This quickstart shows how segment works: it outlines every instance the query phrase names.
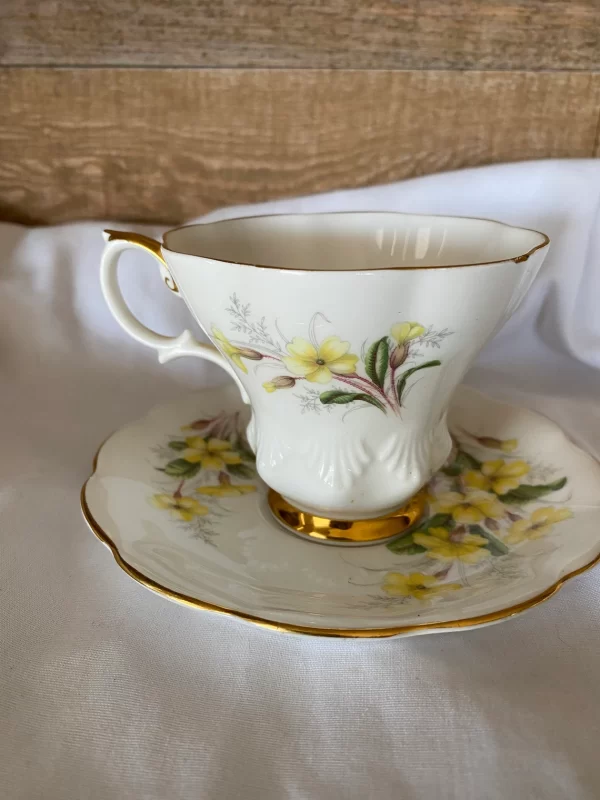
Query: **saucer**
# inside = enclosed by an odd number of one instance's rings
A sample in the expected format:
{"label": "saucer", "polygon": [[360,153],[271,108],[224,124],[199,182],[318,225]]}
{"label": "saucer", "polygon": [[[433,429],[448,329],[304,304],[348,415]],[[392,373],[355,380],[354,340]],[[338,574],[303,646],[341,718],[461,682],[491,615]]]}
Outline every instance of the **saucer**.
{"label": "saucer", "polygon": [[268,506],[268,488],[259,480],[244,434],[249,414],[234,384],[185,396],[120,429],[99,448],[93,473],[81,491],[82,510],[89,527],[112,552],[117,563],[138,582],[169,599],[207,611],[227,614],[274,630],[327,636],[368,638],[410,635],[474,628],[518,615],[552,596],[564,582],[600,561],[600,465],[578,448],[549,420],[528,410],[502,404],[464,386],[457,391],[448,419],[455,446],[451,458],[426,487],[426,512],[415,526],[389,543],[348,549],[324,546],[289,534],[274,518]]}

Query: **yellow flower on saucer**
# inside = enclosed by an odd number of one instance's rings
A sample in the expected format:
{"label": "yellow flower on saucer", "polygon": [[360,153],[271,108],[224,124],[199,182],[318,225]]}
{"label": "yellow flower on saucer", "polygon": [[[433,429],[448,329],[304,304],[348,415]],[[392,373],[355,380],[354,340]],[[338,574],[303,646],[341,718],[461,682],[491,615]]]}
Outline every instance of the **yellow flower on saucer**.
{"label": "yellow flower on saucer", "polygon": [[553,525],[572,517],[572,512],[566,508],[543,507],[534,511],[528,519],[522,519],[513,523],[507,536],[506,541],[511,544],[517,544],[527,540],[533,540],[541,538],[550,532]]}
{"label": "yellow flower on saucer", "polygon": [[241,463],[241,458],[239,454],[231,449],[231,442],[215,438],[205,439],[199,436],[185,438],[187,447],[181,453],[181,457],[190,463],[200,463],[203,469],[214,469],[219,470],[224,468],[228,464],[237,464]]}
{"label": "yellow flower on saucer", "polygon": [[468,487],[483,490],[491,490],[499,496],[519,487],[521,481],[518,479],[530,472],[530,466],[522,460],[506,461],[501,459],[482,462],[481,471],[471,470],[465,473],[464,478],[465,483]]}
{"label": "yellow flower on saucer", "polygon": [[391,332],[392,337],[401,345],[406,342],[411,341],[421,336],[425,333],[425,327],[415,322],[403,322],[392,325]]}
{"label": "yellow flower on saucer", "polygon": [[446,529],[442,527],[431,527],[427,533],[413,533],[413,541],[428,550],[427,555],[432,558],[444,561],[452,561],[457,560],[470,564],[475,564],[489,557],[491,553],[485,547],[487,540],[480,535],[468,533],[453,535]]}
{"label": "yellow flower on saucer", "polygon": [[195,516],[203,516],[209,513],[209,508],[192,497],[184,496],[177,497],[169,494],[155,494],[151,499],[152,504],[157,508],[164,510],[169,510],[173,516],[187,522],[191,522]]}
{"label": "yellow flower on saucer", "polygon": [[458,583],[438,584],[438,580],[433,576],[420,573],[412,573],[408,575],[395,572],[390,572],[385,576],[382,586],[382,590],[391,596],[398,597],[413,597],[419,600],[426,600],[433,596],[457,590],[463,587]]}
{"label": "yellow flower on saucer", "polygon": [[336,336],[332,336],[325,339],[317,349],[304,338],[296,337],[287,345],[287,350],[290,355],[282,359],[288,370],[294,375],[304,377],[309,381],[322,384],[328,383],[332,378],[334,374],[345,375],[353,374],[356,370],[358,356],[348,353],[351,343],[342,341]]}
{"label": "yellow flower on saucer", "polygon": [[238,485],[224,483],[224,484],[209,486],[201,486],[196,489],[196,492],[201,494],[224,497],[239,496],[251,493],[256,491],[256,486],[249,484],[236,484]]}
{"label": "yellow flower on saucer", "polygon": [[476,524],[482,522],[485,518],[499,519],[505,516],[506,510],[502,503],[493,495],[483,492],[471,491],[465,493],[455,492],[448,492],[442,493],[436,497],[436,508],[439,512],[451,514],[456,522],[462,524]]}

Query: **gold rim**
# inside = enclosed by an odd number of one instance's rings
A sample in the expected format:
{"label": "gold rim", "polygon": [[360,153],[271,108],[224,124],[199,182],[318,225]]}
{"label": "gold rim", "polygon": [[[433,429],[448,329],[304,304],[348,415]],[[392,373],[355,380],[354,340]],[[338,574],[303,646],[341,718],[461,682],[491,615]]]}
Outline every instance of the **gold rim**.
{"label": "gold rim", "polygon": [[587,564],[565,575],[541,593],[528,600],[494,612],[465,619],[398,626],[388,628],[352,629],[320,628],[272,621],[240,611],[205,602],[168,588],[148,577],[124,560],[115,544],[110,537],[95,520],[90,510],[85,496],[87,484],[96,471],[100,453],[107,440],[102,444],[94,457],[92,474],[83,485],[80,494],[81,511],[87,524],[100,541],[109,547],[116,562],[134,580],[157,593],[188,606],[237,618],[273,631],[336,638],[386,638],[426,630],[453,630],[484,625],[503,620],[522,613],[548,600],[569,580],[585,572],[600,563],[600,552]]}
{"label": "gold rim", "polygon": [[427,214],[409,214],[405,212],[368,210],[368,211],[308,212],[274,214],[234,217],[210,222],[179,226],[166,231],[163,235],[162,249],[177,254],[181,253],[168,247],[164,240],[168,235],[184,229],[224,224],[230,222],[254,219],[269,219],[281,217],[315,216],[357,214],[363,215],[378,214],[387,214],[401,216],[429,217],[490,222],[503,227],[535,233],[542,237],[541,242],[523,254],[508,258],[485,262],[477,262],[462,264],[448,264],[433,266],[414,265],[385,267],[374,269],[340,270],[329,270],[301,269],[279,266],[249,263],[211,257],[209,260],[225,264],[230,264],[289,272],[328,272],[353,273],[379,271],[446,269],[465,267],[485,266],[510,262],[521,263],[527,261],[534,253],[550,244],[550,238],[543,232],[533,229],[510,225],[493,219],[455,215]]}

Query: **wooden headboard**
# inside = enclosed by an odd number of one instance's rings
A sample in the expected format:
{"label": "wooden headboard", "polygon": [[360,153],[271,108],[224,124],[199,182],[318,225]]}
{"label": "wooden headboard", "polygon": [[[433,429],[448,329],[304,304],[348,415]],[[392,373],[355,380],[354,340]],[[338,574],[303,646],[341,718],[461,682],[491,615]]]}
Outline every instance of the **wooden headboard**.
{"label": "wooden headboard", "polygon": [[220,206],[343,187],[355,187],[466,166],[527,158],[590,157],[599,154],[600,106],[600,3],[596,0],[423,0],[419,2],[314,0],[126,0],[2,0],[0,14],[0,219],[43,224],[88,217],[173,223]]}

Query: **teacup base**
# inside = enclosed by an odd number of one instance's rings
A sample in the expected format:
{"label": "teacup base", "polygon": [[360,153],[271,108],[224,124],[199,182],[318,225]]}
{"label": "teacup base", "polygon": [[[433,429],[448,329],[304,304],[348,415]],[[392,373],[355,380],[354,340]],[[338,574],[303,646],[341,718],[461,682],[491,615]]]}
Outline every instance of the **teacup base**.
{"label": "teacup base", "polygon": [[292,505],[274,490],[269,490],[268,503],[271,511],[279,523],[288,531],[300,536],[322,544],[352,546],[374,545],[389,541],[407,532],[422,517],[425,507],[425,492],[419,492],[401,508],[390,514],[382,517],[352,521],[348,520],[335,520],[305,512]]}

